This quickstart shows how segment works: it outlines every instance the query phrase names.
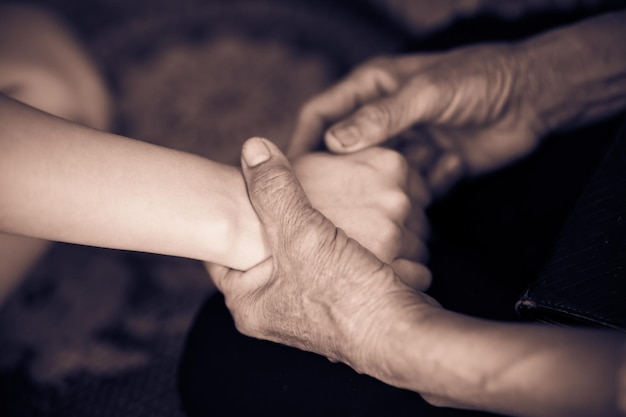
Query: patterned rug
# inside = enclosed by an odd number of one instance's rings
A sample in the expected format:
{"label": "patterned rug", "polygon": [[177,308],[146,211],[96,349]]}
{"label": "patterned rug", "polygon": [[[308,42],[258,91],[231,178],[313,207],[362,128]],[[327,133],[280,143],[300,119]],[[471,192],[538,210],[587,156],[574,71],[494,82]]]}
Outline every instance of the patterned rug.
{"label": "patterned rug", "polygon": [[[370,56],[400,48],[398,35],[371,24],[366,15],[332,2],[294,1],[178,1],[130,2],[119,0],[88,2],[55,0],[47,3],[69,19],[99,63],[114,94],[118,111],[115,131],[131,137],[190,152],[223,162],[237,164],[241,143],[250,136],[263,135],[283,145],[289,136],[298,107],[308,98],[326,86],[352,66]],[[200,261],[63,244],[56,244],[0,310],[0,416],[181,416],[176,389],[176,369],[185,335],[201,302],[215,290]]]}

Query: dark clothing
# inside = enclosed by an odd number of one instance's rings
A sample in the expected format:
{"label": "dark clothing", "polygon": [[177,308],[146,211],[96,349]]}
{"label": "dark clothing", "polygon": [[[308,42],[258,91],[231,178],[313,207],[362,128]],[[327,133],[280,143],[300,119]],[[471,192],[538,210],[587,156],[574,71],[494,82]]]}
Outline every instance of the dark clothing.
{"label": "dark clothing", "polygon": [[[550,139],[534,156],[505,171],[462,186],[449,198],[432,207],[430,213],[433,224],[430,265],[435,282],[429,292],[446,307],[463,313],[499,320],[519,320],[513,306],[531,282],[545,270],[546,261],[555,251],[553,247],[563,225],[568,224],[562,236],[570,235],[569,228],[584,232],[585,222],[566,223],[575,202],[590,178],[594,179],[583,196],[618,192],[609,176],[602,175],[605,187],[598,187],[592,172],[606,170],[607,163],[600,164],[620,121],[616,120]],[[184,408],[190,417],[214,415],[259,416],[392,416],[486,416],[494,414],[432,407],[414,393],[392,387],[367,376],[358,374],[345,365],[333,363],[321,356],[244,336],[238,333],[220,294],[206,301],[189,336],[180,369],[179,386]],[[618,199],[603,199],[605,204],[624,202],[624,191]],[[625,146],[615,148],[623,159]],[[626,283],[626,274],[622,269],[621,282]],[[612,215],[624,207],[612,207]],[[594,245],[593,239],[581,244]],[[613,253],[623,257],[624,250]],[[562,256],[559,248],[556,256]]]}
{"label": "dark clothing", "polygon": [[[576,202],[615,137],[621,118],[548,138],[532,156],[500,172],[463,184],[448,197],[428,209],[433,232],[429,247],[432,253],[429,263],[434,279],[430,293],[446,308],[466,314],[490,319],[515,321],[520,319],[515,310],[516,302],[533,281],[540,277],[555,250],[554,245]],[[385,417],[488,416],[494,414],[432,407],[414,393],[394,388],[367,376],[358,374],[345,365],[332,363],[323,357],[276,344],[245,337],[237,332],[220,295],[208,299],[199,315],[188,338],[179,373],[179,387],[184,408],[190,417],[211,416],[322,416]],[[420,50],[449,48],[463,43],[523,38],[544,29],[576,20],[581,16],[547,15],[512,23],[489,20],[464,22],[419,45]]]}

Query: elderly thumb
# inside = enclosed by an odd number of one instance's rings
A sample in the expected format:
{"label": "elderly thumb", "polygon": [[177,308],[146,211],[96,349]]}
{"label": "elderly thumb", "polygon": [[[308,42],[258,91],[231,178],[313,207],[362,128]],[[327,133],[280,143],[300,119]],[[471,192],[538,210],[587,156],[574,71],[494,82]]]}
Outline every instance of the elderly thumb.
{"label": "elderly thumb", "polygon": [[409,114],[413,98],[401,91],[400,92],[364,105],[345,120],[340,121],[329,128],[325,135],[326,146],[332,151],[339,153],[349,153],[380,144],[393,137],[404,130],[408,129],[419,115]]}
{"label": "elderly thumb", "polygon": [[335,124],[328,129],[325,135],[325,141],[327,146],[331,151],[339,153],[351,153],[365,148],[383,143],[417,124],[430,124],[437,122],[437,118],[449,105],[449,100],[442,94],[439,86],[434,84],[428,79],[418,78],[392,94],[364,105],[347,118]]}
{"label": "elderly thumb", "polygon": [[261,222],[265,227],[271,242],[272,234],[268,227],[279,227],[278,235],[283,239],[289,239],[289,234],[294,231],[289,230],[289,225],[298,223],[290,221],[311,208],[310,203],[299,182],[292,170],[289,162],[284,154],[271,141],[261,138],[251,138],[243,145],[242,154],[242,169],[247,188],[249,199]]}

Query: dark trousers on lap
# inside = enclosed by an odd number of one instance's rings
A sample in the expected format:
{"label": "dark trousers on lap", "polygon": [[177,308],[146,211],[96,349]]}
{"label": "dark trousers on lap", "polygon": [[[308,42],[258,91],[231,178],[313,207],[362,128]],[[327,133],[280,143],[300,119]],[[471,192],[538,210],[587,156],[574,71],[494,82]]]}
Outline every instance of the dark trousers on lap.
{"label": "dark trousers on lap", "polygon": [[[498,320],[519,320],[515,312],[515,304],[534,279],[542,274],[555,250],[558,235],[567,236],[570,227],[583,230],[578,223],[567,222],[581,193],[583,202],[588,192],[583,192],[594,172],[604,170],[602,160],[618,129],[621,119],[617,119],[551,139],[532,157],[504,171],[462,186],[447,199],[434,205],[429,212],[433,227],[429,266],[433,272],[433,286],[429,292],[447,308],[471,315]],[[343,364],[332,363],[322,356],[241,335],[236,329],[221,295],[215,295],[206,301],[189,335],[179,374],[179,386],[184,409],[190,417],[219,416],[321,416],[384,417],[493,416],[488,413],[432,407],[417,394],[389,386],[368,376],[359,374]],[[610,176],[604,182],[614,183]]]}

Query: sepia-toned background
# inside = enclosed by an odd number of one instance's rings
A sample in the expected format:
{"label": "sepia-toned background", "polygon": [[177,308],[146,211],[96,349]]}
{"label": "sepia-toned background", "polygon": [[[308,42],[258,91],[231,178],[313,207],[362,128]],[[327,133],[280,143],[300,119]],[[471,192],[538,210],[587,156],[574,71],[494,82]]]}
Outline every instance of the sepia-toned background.
{"label": "sepia-toned background", "polygon": [[[471,41],[517,38],[578,16],[537,16],[526,22],[497,22],[487,17],[475,22],[462,22],[426,38],[402,28],[373,4],[355,1],[275,0],[95,0],[52,0],[42,3],[59,13],[74,28],[102,70],[116,101],[115,133],[198,154],[225,163],[238,164],[241,143],[251,136],[264,136],[284,145],[288,139],[300,105],[368,57],[410,50],[445,48]],[[0,416],[182,416],[176,386],[176,372],[187,332],[203,301],[215,291],[200,261],[63,244],[56,244],[0,310]],[[433,226],[431,267],[435,277],[432,292],[446,307],[485,317],[515,320],[514,302],[541,267],[568,211],[611,137],[599,135],[593,146],[583,145],[585,135],[611,131],[615,122],[556,138],[534,156],[495,177],[487,177],[462,186],[451,197],[430,209]],[[562,154],[562,142],[568,139],[568,153]],[[551,162],[559,154],[558,168]]]}

